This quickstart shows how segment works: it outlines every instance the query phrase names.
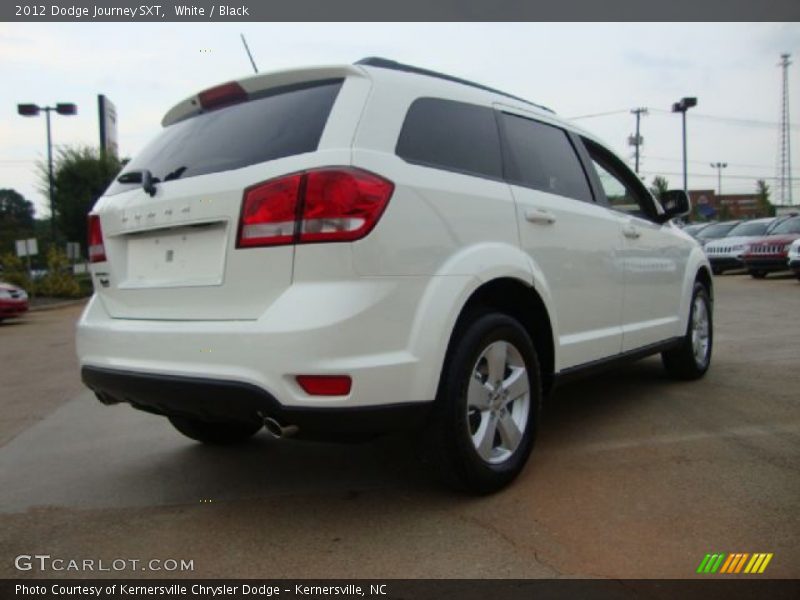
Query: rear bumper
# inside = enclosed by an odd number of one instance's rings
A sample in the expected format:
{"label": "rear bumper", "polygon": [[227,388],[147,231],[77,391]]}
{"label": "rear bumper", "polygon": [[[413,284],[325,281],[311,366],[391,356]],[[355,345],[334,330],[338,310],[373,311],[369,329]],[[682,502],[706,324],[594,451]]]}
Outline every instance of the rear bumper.
{"label": "rear bumper", "polygon": [[82,382],[96,393],[100,401],[107,404],[127,403],[141,410],[167,416],[181,416],[209,421],[261,422],[266,417],[270,417],[285,425],[297,425],[299,435],[315,437],[333,434],[367,434],[412,429],[424,423],[432,403],[411,403],[364,407],[327,408],[323,407],[285,407],[265,390],[248,383],[215,379],[133,372],[85,366],[81,370]]}

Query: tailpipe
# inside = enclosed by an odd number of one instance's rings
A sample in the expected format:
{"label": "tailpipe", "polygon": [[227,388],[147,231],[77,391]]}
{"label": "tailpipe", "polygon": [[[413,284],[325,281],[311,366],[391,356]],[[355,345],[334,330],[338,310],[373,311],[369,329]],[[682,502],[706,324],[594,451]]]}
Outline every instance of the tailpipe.
{"label": "tailpipe", "polygon": [[294,436],[299,430],[296,425],[283,425],[278,421],[271,417],[263,417],[264,426],[271,435],[277,439],[281,439]]}

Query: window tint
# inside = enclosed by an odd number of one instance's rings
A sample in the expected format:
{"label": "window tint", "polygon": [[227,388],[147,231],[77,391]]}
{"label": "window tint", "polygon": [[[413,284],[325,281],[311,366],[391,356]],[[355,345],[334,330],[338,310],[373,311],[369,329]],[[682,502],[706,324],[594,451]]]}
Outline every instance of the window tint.
{"label": "window tint", "polygon": [[649,194],[642,184],[625,165],[610,152],[591,141],[583,138],[584,143],[589,154],[594,168],[609,204],[612,209],[642,218],[651,219],[655,217],[655,208]]}
{"label": "window tint", "polygon": [[[316,150],[334,102],[342,83],[341,79],[324,81],[270,90],[261,96],[243,103],[204,113],[168,126],[127,165],[122,173],[148,168],[156,179],[164,181],[236,169],[266,161]],[[106,194],[118,193],[139,185],[114,182]]]}
{"label": "window tint", "polygon": [[503,131],[508,148],[506,166],[508,179],[512,182],[546,192],[586,201],[593,201],[588,181],[567,133],[562,129],[529,119],[502,112]]}
{"label": "window tint", "polygon": [[752,236],[763,235],[767,230],[771,222],[759,221],[761,222],[742,222],[731,230],[727,235],[731,237],[740,236]]}
{"label": "window tint", "polygon": [[487,107],[434,98],[420,98],[413,102],[406,116],[396,147],[396,154],[407,161],[464,173],[498,179],[502,178],[502,166],[499,136],[493,110]]}
{"label": "window tint", "polygon": [[794,217],[783,222],[770,232],[770,235],[787,234],[796,233],[800,233],[800,217]]}

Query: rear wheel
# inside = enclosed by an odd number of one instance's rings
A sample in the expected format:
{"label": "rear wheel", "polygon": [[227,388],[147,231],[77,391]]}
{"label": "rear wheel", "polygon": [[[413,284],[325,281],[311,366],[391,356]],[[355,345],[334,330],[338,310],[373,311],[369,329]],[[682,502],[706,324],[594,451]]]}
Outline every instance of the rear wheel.
{"label": "rear wheel", "polygon": [[662,361],[665,368],[670,375],[677,379],[689,380],[701,378],[709,368],[711,358],[713,342],[713,324],[710,298],[707,289],[700,283],[695,283],[693,293],[687,331],[681,343],[677,348],[662,353]]}
{"label": "rear wheel", "polygon": [[712,271],[714,275],[721,275],[724,271],[725,270],[720,267],[716,267],[712,266]]}
{"label": "rear wheel", "polygon": [[250,438],[261,429],[262,425],[257,422],[250,423],[232,422],[212,422],[180,416],[169,416],[169,420],[178,431],[190,438],[207,444],[222,445],[238,443]]}
{"label": "rear wheel", "polygon": [[765,271],[759,270],[752,270],[748,272],[752,275],[750,276],[756,279],[763,279],[765,278],[767,274]]}
{"label": "rear wheel", "polygon": [[500,489],[511,482],[523,468],[534,444],[541,398],[541,387],[538,361],[532,341],[525,330],[516,320],[499,313],[490,313],[475,317],[459,336],[444,368],[436,405],[428,433],[430,450],[446,481],[456,488],[474,493],[489,493]]}

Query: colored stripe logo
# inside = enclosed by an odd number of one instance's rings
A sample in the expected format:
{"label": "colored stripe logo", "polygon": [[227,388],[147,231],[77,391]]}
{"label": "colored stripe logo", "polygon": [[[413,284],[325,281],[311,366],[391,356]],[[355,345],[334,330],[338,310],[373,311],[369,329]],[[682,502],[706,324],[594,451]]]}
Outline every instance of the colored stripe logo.
{"label": "colored stripe logo", "polygon": [[702,574],[762,574],[773,557],[773,553],[715,553],[711,554],[706,554],[698,567],[696,572]]}

